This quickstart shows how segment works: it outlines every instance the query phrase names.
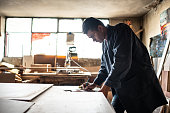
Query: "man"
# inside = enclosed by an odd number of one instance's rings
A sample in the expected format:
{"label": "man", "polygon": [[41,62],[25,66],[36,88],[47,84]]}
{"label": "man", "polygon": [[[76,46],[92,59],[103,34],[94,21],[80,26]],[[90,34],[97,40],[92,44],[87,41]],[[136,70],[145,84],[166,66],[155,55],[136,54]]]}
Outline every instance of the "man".
{"label": "man", "polygon": [[93,83],[89,84],[85,89],[87,90],[95,88],[98,85],[102,85],[101,92],[103,92],[106,97],[108,91],[111,87],[113,96],[112,104],[116,112],[117,113],[124,113],[125,109],[129,113],[152,113],[155,108],[162,105],[167,104],[166,98],[163,93],[158,80],[151,64],[149,55],[147,50],[143,43],[140,41],[128,25],[121,23],[115,26],[109,26],[105,27],[101,21],[92,17],[86,19],[83,24],[83,33],[85,34],[94,41],[102,43],[102,48],[103,52],[101,60],[101,67],[98,75],[95,79]]}

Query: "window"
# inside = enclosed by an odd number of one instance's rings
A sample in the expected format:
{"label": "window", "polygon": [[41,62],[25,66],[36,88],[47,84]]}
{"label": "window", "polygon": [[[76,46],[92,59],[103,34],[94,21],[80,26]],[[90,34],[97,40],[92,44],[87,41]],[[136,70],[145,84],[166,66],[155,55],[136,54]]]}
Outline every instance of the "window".
{"label": "window", "polygon": [[57,32],[57,26],[58,22],[57,24],[58,19],[54,18],[33,18],[32,35],[32,55],[39,54],[52,55],[56,55],[56,48]]}
{"label": "window", "polygon": [[[6,51],[5,56],[12,57],[21,57],[25,55],[31,55],[42,54],[51,55],[66,56],[69,46],[66,42],[68,32],[72,32],[74,35],[74,46],[76,47],[76,51],[78,56],[78,58],[101,58],[102,50],[102,45],[101,43],[93,42],[93,40],[89,38],[84,34],[82,32],[82,27],[83,19],[76,19],[46,18],[7,18],[6,25]],[[105,25],[109,24],[109,23],[108,19],[100,19]]]}
{"label": "window", "polygon": [[23,57],[25,55],[30,55],[31,45],[31,33],[11,33],[9,32],[7,36],[7,42],[8,42],[7,46],[8,44],[7,48],[8,56],[11,57]]}
{"label": "window", "polygon": [[60,56],[66,56],[67,54],[67,50],[68,50],[67,46],[66,41],[67,34],[65,33],[58,33],[57,40],[57,55]]}
{"label": "window", "polygon": [[21,33],[26,32],[31,32],[31,18],[7,18],[7,21],[6,28],[7,26],[6,31],[9,32],[23,32]]}
{"label": "window", "polygon": [[32,32],[57,32],[57,19],[51,18],[33,18],[33,23]]}
{"label": "window", "polygon": [[109,23],[109,20],[107,19],[98,19],[102,22],[103,22],[103,23],[106,27]]}
{"label": "window", "polygon": [[11,57],[22,57],[24,55],[30,55],[31,47],[31,18],[7,18],[6,33],[7,31],[6,39],[7,43],[6,48],[6,56]]}
{"label": "window", "polygon": [[57,34],[55,33],[32,33],[32,55],[40,54],[51,55],[56,55],[56,44]]}
{"label": "window", "polygon": [[59,22],[59,32],[82,32],[82,21],[83,23],[82,19],[60,19]]}
{"label": "window", "polygon": [[102,52],[102,44],[97,42],[93,42],[93,41],[92,39],[87,37],[85,34],[79,33],[75,33],[75,43],[74,41],[77,50],[78,56],[78,58],[101,58]]}

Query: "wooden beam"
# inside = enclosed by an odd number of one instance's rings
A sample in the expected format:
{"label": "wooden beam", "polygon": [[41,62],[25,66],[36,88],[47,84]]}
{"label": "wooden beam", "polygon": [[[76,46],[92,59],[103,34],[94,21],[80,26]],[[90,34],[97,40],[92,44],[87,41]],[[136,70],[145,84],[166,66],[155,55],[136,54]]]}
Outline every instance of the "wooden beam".
{"label": "wooden beam", "polygon": [[136,32],[135,33],[137,36],[141,31],[142,33],[143,29],[141,29]]}
{"label": "wooden beam", "polygon": [[163,67],[167,53],[169,48],[170,42],[170,35],[168,35],[167,38],[166,44],[164,49],[160,63],[157,74],[157,76],[160,80],[160,77]]}
{"label": "wooden beam", "polygon": [[83,67],[15,67],[11,68],[7,67],[0,67],[0,70],[5,70],[18,69],[64,69],[62,70],[67,69],[79,69]]}

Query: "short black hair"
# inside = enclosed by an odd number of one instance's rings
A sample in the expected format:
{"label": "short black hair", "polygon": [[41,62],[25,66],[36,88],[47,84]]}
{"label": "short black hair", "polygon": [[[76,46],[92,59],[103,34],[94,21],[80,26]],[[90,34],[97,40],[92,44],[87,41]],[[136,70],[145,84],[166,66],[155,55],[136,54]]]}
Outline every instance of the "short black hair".
{"label": "short black hair", "polygon": [[98,25],[100,25],[104,26],[104,24],[99,20],[95,18],[91,17],[89,18],[88,18],[84,21],[82,27],[84,35],[85,34],[87,34],[88,30],[96,30],[97,32],[98,28]]}

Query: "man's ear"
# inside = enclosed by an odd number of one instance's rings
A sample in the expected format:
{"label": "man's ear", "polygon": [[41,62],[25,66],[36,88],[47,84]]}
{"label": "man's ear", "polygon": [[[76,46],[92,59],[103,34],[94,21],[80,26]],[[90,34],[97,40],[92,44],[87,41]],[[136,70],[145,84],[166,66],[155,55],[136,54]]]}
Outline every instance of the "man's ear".
{"label": "man's ear", "polygon": [[104,32],[103,27],[102,25],[98,25],[98,31],[103,32]]}

